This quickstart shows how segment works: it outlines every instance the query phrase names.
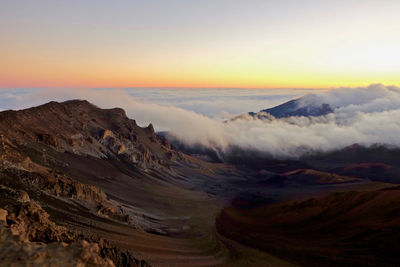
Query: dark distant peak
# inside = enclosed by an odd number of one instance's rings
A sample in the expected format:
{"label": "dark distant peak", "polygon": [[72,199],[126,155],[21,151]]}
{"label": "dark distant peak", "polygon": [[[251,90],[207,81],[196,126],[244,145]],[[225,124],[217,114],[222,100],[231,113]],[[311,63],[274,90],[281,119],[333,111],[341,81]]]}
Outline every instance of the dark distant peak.
{"label": "dark distant peak", "polygon": [[269,109],[265,109],[260,112],[268,113],[277,118],[284,118],[294,116],[323,116],[333,112],[332,108],[329,104],[323,103],[307,103],[305,106],[302,102],[303,98],[298,98],[300,99],[295,99]]}
{"label": "dark distant peak", "polygon": [[313,117],[324,116],[334,112],[334,108],[329,104],[323,102],[323,100],[314,95],[306,95],[306,96],[288,101],[284,103],[274,107],[262,110],[258,112],[249,112],[238,116],[230,120],[232,121],[240,119],[248,119],[249,117],[255,120],[269,120],[299,116],[308,117]]}
{"label": "dark distant peak", "polygon": [[297,99],[294,99],[279,105],[272,108],[266,109],[261,110],[260,112],[267,112],[271,114],[271,112],[276,113],[282,112],[285,111],[291,111],[297,109],[299,105]]}

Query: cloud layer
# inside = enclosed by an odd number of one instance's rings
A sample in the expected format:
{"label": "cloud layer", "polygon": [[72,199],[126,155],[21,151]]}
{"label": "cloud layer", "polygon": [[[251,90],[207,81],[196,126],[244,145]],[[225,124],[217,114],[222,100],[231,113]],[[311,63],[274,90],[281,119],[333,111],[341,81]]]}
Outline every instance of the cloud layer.
{"label": "cloud layer", "polygon": [[[187,144],[201,144],[209,148],[215,148],[226,152],[233,146],[265,152],[277,157],[296,157],[310,151],[327,151],[340,148],[357,143],[363,145],[383,144],[393,146],[400,146],[400,88],[384,86],[379,84],[363,88],[340,88],[306,95],[300,100],[301,105],[328,103],[334,108],[334,113],[319,118],[294,117],[283,119],[255,120],[249,117],[224,124],[216,114],[224,114],[228,116],[240,112],[255,111],[275,105],[308,92],[299,90],[279,91],[265,93],[253,92],[246,94],[246,90],[236,91],[227,88],[223,95],[220,91],[208,89],[191,93],[187,90],[180,98],[179,91],[151,90],[142,89],[140,91],[109,89],[39,90],[15,94],[14,98],[11,91],[0,95],[2,102],[7,97],[8,106],[0,106],[1,109],[27,107],[44,103],[51,100],[86,99],[103,108],[120,107],[125,109],[129,117],[137,120],[141,126],[152,122],[157,130],[167,130],[172,132],[178,139]],[[215,107],[207,112],[207,107]]]}

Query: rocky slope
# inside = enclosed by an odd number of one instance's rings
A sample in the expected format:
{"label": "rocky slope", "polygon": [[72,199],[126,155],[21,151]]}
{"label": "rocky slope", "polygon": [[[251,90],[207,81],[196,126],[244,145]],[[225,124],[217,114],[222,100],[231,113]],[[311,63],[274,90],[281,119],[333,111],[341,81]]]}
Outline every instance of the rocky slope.
{"label": "rocky slope", "polygon": [[277,119],[286,118],[294,116],[298,116],[313,117],[323,116],[333,112],[334,108],[328,104],[324,103],[320,103],[314,99],[314,95],[308,95],[295,99],[294,99],[274,107],[266,109],[261,110],[258,112],[249,112],[245,114],[236,117],[231,120],[234,120],[252,118],[252,119],[269,120],[277,118]]}
{"label": "rocky slope", "polygon": [[227,254],[223,246],[214,238],[210,238],[214,215],[219,204],[211,198],[188,187],[215,177],[213,167],[173,150],[167,140],[156,135],[152,125],[143,128],[127,117],[122,109],[101,109],[85,101],[74,100],[61,103],[54,102],[21,111],[5,111],[0,113],[0,214],[4,221],[1,231],[0,260],[3,264],[14,262],[21,265],[37,264],[50,266],[56,262],[66,266],[146,266],[149,260],[152,265],[165,264],[180,265],[184,262],[200,265],[208,265],[213,262],[223,262]]}

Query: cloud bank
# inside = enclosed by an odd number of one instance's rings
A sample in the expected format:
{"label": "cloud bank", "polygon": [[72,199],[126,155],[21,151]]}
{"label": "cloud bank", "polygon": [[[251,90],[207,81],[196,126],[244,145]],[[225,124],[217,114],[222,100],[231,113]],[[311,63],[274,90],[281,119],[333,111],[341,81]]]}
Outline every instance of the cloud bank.
{"label": "cloud bank", "polygon": [[[183,105],[190,105],[201,101],[210,102],[209,106],[220,106],[215,112],[222,113],[232,107],[232,100],[235,105],[240,105],[240,99],[246,98],[246,94],[235,97],[235,93],[231,91],[224,97],[218,97],[213,103],[213,97],[218,96],[218,91],[210,91],[204,90],[189,101],[190,93],[180,99],[177,92],[169,92],[165,99],[169,98],[174,100],[162,102],[164,90],[154,90],[149,98],[144,89],[135,96],[127,90],[109,89],[53,90],[39,90],[23,94],[18,94],[16,99],[7,94],[8,100],[13,99],[13,107],[18,108],[27,107],[44,103],[53,100],[61,101],[69,99],[86,99],[102,108],[123,107],[127,112],[128,116],[136,120],[141,126],[152,122],[157,130],[168,130],[182,142],[189,145],[200,144],[206,147],[226,152],[233,146],[245,149],[254,149],[278,157],[296,157],[311,151],[327,151],[345,147],[356,143],[367,146],[377,144],[382,144],[390,146],[400,146],[400,88],[378,84],[363,88],[340,88],[312,94],[308,94],[301,98],[300,105],[315,105],[327,103],[334,109],[333,113],[320,117],[293,117],[282,119],[255,120],[249,117],[225,123],[218,119],[195,112],[193,106],[191,111],[178,106],[177,102],[181,101]],[[275,100],[288,100],[294,96],[299,96],[299,91],[289,91],[274,100],[273,93],[270,98],[262,94],[256,107],[241,107],[249,111],[258,111],[253,108],[263,109],[270,107]],[[257,94],[252,93],[250,99],[257,99]],[[260,107],[265,100],[265,106]]]}

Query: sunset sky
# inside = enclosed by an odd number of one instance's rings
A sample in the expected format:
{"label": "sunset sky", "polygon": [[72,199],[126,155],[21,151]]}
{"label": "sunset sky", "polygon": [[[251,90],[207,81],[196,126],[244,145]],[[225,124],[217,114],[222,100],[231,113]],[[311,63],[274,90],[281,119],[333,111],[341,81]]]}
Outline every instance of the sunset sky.
{"label": "sunset sky", "polygon": [[373,83],[400,85],[400,0],[344,0],[332,1],[316,0],[248,1],[220,0],[188,1],[181,0],[157,1],[111,1],[107,0],[87,1],[0,0],[0,88],[77,87],[157,87],[292,88],[321,88],[345,86],[363,86]]}

